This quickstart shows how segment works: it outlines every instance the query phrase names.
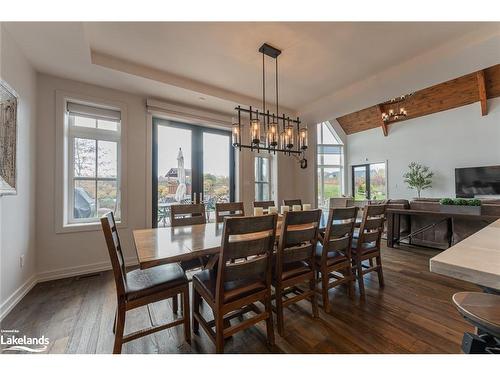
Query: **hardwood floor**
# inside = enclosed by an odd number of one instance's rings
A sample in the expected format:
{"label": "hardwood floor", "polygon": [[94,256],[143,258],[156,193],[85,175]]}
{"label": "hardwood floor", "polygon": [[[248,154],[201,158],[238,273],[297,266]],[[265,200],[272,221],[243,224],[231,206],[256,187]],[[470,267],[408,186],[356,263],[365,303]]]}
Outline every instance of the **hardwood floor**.
{"label": "hardwood floor", "polygon": [[[438,252],[427,249],[406,247],[399,249],[382,248],[382,256],[384,269],[385,289],[379,289],[376,274],[365,277],[366,301],[360,302],[358,292],[352,301],[342,287],[330,292],[332,311],[328,314],[321,309],[319,319],[312,318],[309,302],[304,301],[285,309],[285,337],[276,336],[275,353],[459,353],[461,340],[464,331],[472,331],[472,327],[465,322],[452,305],[451,296],[458,291],[478,291],[479,287],[429,272],[429,259]],[[116,303],[115,288],[111,270],[95,276],[65,279],[38,284],[1,323],[1,329],[18,329],[20,336],[25,335],[33,337],[43,334],[50,339],[48,353],[111,353],[114,339],[112,328]],[[184,344],[182,327],[176,327],[124,344],[123,353],[215,353],[214,346],[200,329],[200,336],[193,335],[192,345]],[[266,345],[265,326],[264,322],[237,334],[226,342],[225,353],[269,353]],[[171,317],[171,309],[167,301],[150,305],[151,322],[147,307],[127,313],[125,332],[164,322]]]}

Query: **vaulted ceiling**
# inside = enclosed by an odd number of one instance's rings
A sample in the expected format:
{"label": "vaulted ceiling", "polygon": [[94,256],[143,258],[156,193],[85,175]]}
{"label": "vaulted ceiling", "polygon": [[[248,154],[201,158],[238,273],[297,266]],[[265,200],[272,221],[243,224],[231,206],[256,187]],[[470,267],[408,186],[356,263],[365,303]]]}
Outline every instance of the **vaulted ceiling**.
{"label": "vaulted ceiling", "polygon": [[[38,71],[184,104],[228,113],[236,103],[245,104],[260,103],[262,57],[256,50],[265,41],[283,50],[280,58],[280,103],[295,113],[311,111],[317,103],[322,103],[320,113],[331,116],[322,120],[340,116],[373,103],[359,103],[358,107],[339,109],[325,99],[352,86],[369,80],[392,67],[396,67],[479,30],[499,31],[499,24],[441,22],[437,23],[331,22],[327,23],[255,22],[230,23],[176,22],[148,23],[77,23],[7,23],[6,27]],[[268,61],[268,90],[274,90],[272,61]],[[400,94],[387,89],[387,98]]]}

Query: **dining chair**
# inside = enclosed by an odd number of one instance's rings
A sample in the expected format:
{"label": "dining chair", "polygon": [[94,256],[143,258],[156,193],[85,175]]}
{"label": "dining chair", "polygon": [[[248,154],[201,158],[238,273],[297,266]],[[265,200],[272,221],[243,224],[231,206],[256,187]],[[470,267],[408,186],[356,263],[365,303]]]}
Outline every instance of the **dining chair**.
{"label": "dining chair", "polygon": [[[201,203],[199,204],[179,204],[170,206],[170,217],[171,227],[175,227],[200,224],[206,224],[205,205]],[[184,272],[188,271],[189,276],[195,270],[205,265],[207,259],[196,258],[189,261],[183,261],[179,263]],[[179,305],[177,296],[172,299],[172,308],[174,313],[177,313]],[[181,312],[183,313],[182,303],[181,305]]]}
{"label": "dining chair", "polygon": [[[271,285],[272,259],[277,221],[277,214],[254,217],[232,218],[225,218],[222,238],[222,242],[217,269],[205,270],[193,275],[193,307],[192,320],[194,333],[198,333],[200,325],[214,343],[218,354],[224,351],[224,339],[263,320],[266,321],[268,345],[274,345],[274,337],[271,298]],[[201,300],[206,301],[213,311],[214,321],[207,322],[199,310]],[[235,325],[229,325],[229,320],[251,311],[256,315],[241,321]],[[259,300],[264,306],[264,312],[255,304]],[[232,264],[231,259],[239,258],[241,260]]]}
{"label": "dining chair", "polygon": [[268,209],[269,207],[276,206],[275,202],[271,200],[269,201],[254,201],[253,203],[253,208],[260,207],[264,209]]}
{"label": "dining chair", "polygon": [[226,217],[238,217],[245,216],[244,210],[244,206],[243,202],[231,202],[227,203],[216,203],[215,207],[216,217],[216,223],[222,223]]}
{"label": "dining chair", "polygon": [[172,205],[170,211],[170,216],[171,226],[173,227],[190,225],[201,224],[206,224],[205,208],[205,204],[199,203],[201,204],[186,204]]}
{"label": "dining chair", "polygon": [[[320,219],[322,210],[285,212],[281,226],[280,236],[275,259],[275,271],[273,277],[273,284],[275,291],[276,308],[278,331],[280,335],[284,335],[284,308],[303,299],[311,299],[313,317],[318,317],[318,310],[316,294],[315,255]],[[304,283],[309,283],[309,290],[303,290],[298,285]],[[294,292],[295,296],[289,298],[285,296]]]}
{"label": "dining chair", "polygon": [[330,312],[330,306],[328,294],[328,290],[343,284],[347,284],[349,297],[354,294],[354,284],[355,278],[352,272],[351,244],[357,215],[358,207],[350,207],[348,208],[330,208],[325,231],[323,236],[321,236],[316,248],[315,266],[321,277],[321,292],[323,303],[323,307],[326,312]]}
{"label": "dining chair", "polygon": [[[363,216],[357,238],[353,238],[351,247],[352,253],[352,261],[355,268],[355,272],[357,276],[361,297],[364,298],[365,294],[364,282],[363,275],[373,272],[377,272],[380,287],[384,287],[382,264],[380,250],[381,236],[384,229],[384,225],[386,205],[365,205],[363,212]],[[362,263],[367,260],[369,261],[369,266]],[[373,263],[375,259],[376,264]]]}
{"label": "dining chair", "polygon": [[[127,272],[125,266],[121,245],[113,213],[111,212],[101,217],[101,225],[105,238],[111,262],[115,281],[117,296],[117,307],[113,331],[115,335],[113,354],[120,354],[123,343],[172,327],[183,324],[185,341],[190,343],[191,338],[189,313],[189,296],[188,281],[181,267],[176,264],[167,264],[150,268],[144,270],[138,269]],[[184,316],[171,322],[161,325],[152,325],[152,327],[124,335],[125,319],[127,311],[159,301],[175,297],[181,293],[183,297]]]}
{"label": "dining chair", "polygon": [[329,208],[343,208],[350,207],[354,206],[354,200],[353,198],[345,197],[333,197],[329,199]]}
{"label": "dining chair", "polygon": [[294,205],[298,205],[302,206],[302,202],[301,199],[294,199],[288,200],[284,199],[283,201],[283,205],[285,206],[289,206],[290,208],[291,211],[293,206]]}

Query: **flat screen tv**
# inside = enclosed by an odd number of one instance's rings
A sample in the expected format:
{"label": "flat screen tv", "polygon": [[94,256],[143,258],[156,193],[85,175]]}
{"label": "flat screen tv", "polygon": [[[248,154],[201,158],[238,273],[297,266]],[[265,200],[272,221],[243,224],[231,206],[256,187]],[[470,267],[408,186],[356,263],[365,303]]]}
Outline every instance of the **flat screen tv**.
{"label": "flat screen tv", "polygon": [[455,177],[456,197],[461,198],[471,198],[485,196],[492,196],[496,195],[500,196],[500,165],[496,166],[477,167],[467,168],[455,168]]}

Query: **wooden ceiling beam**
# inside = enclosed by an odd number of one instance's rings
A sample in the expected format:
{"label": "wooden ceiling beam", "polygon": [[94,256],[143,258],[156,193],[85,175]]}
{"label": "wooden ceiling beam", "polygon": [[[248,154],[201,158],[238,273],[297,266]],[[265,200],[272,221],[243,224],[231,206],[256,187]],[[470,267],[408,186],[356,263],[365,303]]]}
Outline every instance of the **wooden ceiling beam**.
{"label": "wooden ceiling beam", "polygon": [[484,70],[481,70],[476,73],[477,79],[477,84],[479,95],[479,99],[481,107],[481,112],[482,116],[486,116],[488,111],[487,108],[487,102],[486,83]]}
{"label": "wooden ceiling beam", "polygon": [[[487,99],[500,97],[500,64],[498,64],[487,68],[479,72],[475,72],[417,91],[408,99],[403,104],[409,116],[390,122],[391,126],[396,123],[463,106],[480,101],[483,116],[487,114]],[[361,110],[347,114],[337,118],[337,120],[343,129],[348,135],[378,127],[382,127],[385,135],[387,131],[389,123],[382,126],[380,111],[384,109],[380,103]]]}

